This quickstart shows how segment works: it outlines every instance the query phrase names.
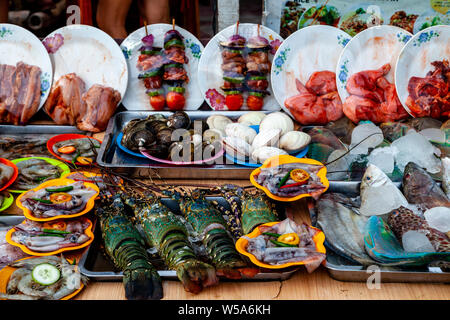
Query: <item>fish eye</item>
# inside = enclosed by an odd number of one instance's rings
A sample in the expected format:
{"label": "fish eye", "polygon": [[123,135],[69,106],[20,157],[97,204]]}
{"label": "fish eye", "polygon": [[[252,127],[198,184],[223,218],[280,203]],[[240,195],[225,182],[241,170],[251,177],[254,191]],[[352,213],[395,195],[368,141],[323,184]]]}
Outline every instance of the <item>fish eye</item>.
{"label": "fish eye", "polygon": [[366,177],[366,180],[371,180],[371,178],[370,177]]}

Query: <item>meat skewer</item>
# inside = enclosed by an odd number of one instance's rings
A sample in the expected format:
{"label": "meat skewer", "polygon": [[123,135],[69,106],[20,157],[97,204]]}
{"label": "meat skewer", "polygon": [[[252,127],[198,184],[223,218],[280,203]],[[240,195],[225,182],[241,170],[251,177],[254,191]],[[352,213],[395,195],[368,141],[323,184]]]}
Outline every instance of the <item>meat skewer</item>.
{"label": "meat skewer", "polygon": [[184,68],[184,64],[188,63],[188,60],[185,54],[185,46],[183,41],[183,37],[175,28],[175,23],[173,19],[173,29],[166,32],[164,39],[164,62],[165,60],[163,80],[169,84],[169,91],[166,98],[167,105],[170,110],[183,110],[185,106],[185,99],[184,95],[185,91],[183,84],[189,82],[186,70]]}
{"label": "meat skewer", "polygon": [[166,102],[165,101],[164,92],[162,88],[162,73],[164,65],[164,58],[161,49],[153,46],[154,42],[154,36],[148,33],[146,27],[146,35],[142,40],[143,45],[140,49],[141,54],[138,59],[137,67],[142,73],[137,77],[143,81],[147,90],[146,92],[150,98],[150,104],[154,110],[163,110]]}
{"label": "meat skewer", "polygon": [[258,34],[256,37],[250,38],[246,46],[247,50],[246,64],[247,72],[247,79],[246,84],[249,95],[247,99],[247,105],[250,110],[257,111],[262,109],[264,102],[264,97],[270,93],[267,90],[269,83],[267,79],[267,76],[270,71],[271,67],[269,59],[269,54],[270,46],[269,41],[265,38],[260,36],[260,25],[258,25]]}
{"label": "meat skewer", "polygon": [[239,22],[237,22],[236,33],[228,39],[228,41],[219,43],[223,47],[222,56],[223,61],[222,65],[224,85],[220,88],[225,92],[226,96],[225,104],[226,104],[229,110],[240,110],[244,101],[242,94],[244,90],[244,83],[247,67],[243,52],[245,48],[246,39],[238,34],[239,26]]}

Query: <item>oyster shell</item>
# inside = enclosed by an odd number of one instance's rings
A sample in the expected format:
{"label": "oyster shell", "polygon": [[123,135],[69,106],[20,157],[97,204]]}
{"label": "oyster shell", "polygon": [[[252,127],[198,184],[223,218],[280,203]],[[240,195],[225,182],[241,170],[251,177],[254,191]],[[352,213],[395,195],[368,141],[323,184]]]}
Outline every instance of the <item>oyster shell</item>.
{"label": "oyster shell", "polygon": [[227,137],[237,137],[245,141],[249,144],[253,144],[252,143],[257,134],[257,132],[253,129],[249,127],[242,124],[236,123],[231,123],[226,126],[225,131]]}
{"label": "oyster shell", "polygon": [[283,135],[288,132],[294,130],[294,123],[292,119],[286,114],[282,112],[275,112],[270,114],[263,118],[262,122],[261,120],[259,131],[261,132],[276,128],[281,129]]}
{"label": "oyster shell", "polygon": [[220,141],[222,140],[223,136],[222,132],[220,130],[214,129],[207,129],[203,134],[203,139],[205,142],[212,143],[217,140]]}
{"label": "oyster shell", "polygon": [[266,117],[266,114],[262,112],[258,111],[251,111],[253,112],[249,112],[243,115],[238,119],[238,123],[240,123],[248,126],[253,125],[260,125],[261,121]]}
{"label": "oyster shell", "polygon": [[259,133],[254,139],[252,143],[252,145],[253,149],[257,149],[264,146],[275,147],[279,147],[279,142],[281,135],[281,129],[275,128],[277,129],[272,129],[262,132]]}
{"label": "oyster shell", "polygon": [[298,152],[305,148],[311,141],[311,137],[307,134],[303,132],[299,131],[290,131],[283,135],[280,139],[280,148],[290,153],[293,153]]}
{"label": "oyster shell", "polygon": [[253,151],[251,155],[252,160],[258,163],[263,163],[268,159],[274,156],[281,155],[285,155],[289,154],[285,151],[281,149],[274,147],[269,147],[265,146],[267,147],[263,147],[253,150]]}
{"label": "oyster shell", "polygon": [[167,122],[167,126],[168,126],[174,129],[187,129],[191,126],[191,121],[189,117],[186,112],[180,111],[175,112],[175,113],[168,117]]}
{"label": "oyster shell", "polygon": [[221,115],[211,115],[206,121],[209,128],[210,129],[215,129],[220,131],[224,134],[222,135],[225,136],[225,127],[229,124],[233,122],[232,120],[225,116]]}
{"label": "oyster shell", "polygon": [[225,149],[226,152],[230,155],[238,159],[243,160],[245,161],[247,157],[249,157],[252,153],[252,148],[250,144],[249,144],[244,140],[237,137],[233,137],[231,136],[229,137],[225,137],[223,140],[223,145]]}

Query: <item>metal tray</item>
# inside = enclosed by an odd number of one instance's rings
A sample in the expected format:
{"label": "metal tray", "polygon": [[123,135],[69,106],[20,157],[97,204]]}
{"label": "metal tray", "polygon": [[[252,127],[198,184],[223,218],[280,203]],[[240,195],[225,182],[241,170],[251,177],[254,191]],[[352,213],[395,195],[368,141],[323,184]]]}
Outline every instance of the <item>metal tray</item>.
{"label": "metal tray", "polygon": [[[450,272],[444,272],[441,268],[437,267],[408,268],[392,267],[388,268],[384,267],[378,267],[380,274],[380,281],[386,283],[450,283]],[[337,254],[328,247],[327,249],[326,267],[331,277],[336,280],[351,282],[367,282],[369,278],[373,275],[373,272],[364,267],[353,262]],[[359,194],[359,185],[344,184],[340,182],[330,182],[329,192],[342,193],[351,196],[355,196]],[[316,215],[314,203],[311,200],[308,204],[312,225],[316,226]]]}
{"label": "metal tray", "polygon": [[4,125],[0,125],[0,135],[4,135],[8,134],[13,135],[40,135],[45,134],[54,135],[70,133],[74,133],[85,134],[85,132],[81,131],[74,126],[47,125],[30,125],[24,126]]}
{"label": "metal tray", "polygon": [[[111,262],[105,256],[101,247],[101,232],[99,227],[99,223],[96,223],[94,232],[95,237],[89,248],[82,256],[79,264],[80,272],[91,279],[99,281],[122,281],[123,273],[114,271],[115,269]],[[298,269],[298,267],[294,267],[277,272],[267,269],[263,270],[254,277],[252,278],[244,278],[238,281],[279,281],[286,280],[292,276]],[[165,280],[177,280],[176,271],[166,270],[161,260],[152,260],[152,262],[156,267],[161,278]],[[168,198],[163,198],[162,201],[173,213],[179,214],[179,210],[177,202]],[[207,197],[208,200],[213,200],[217,201],[222,205],[229,209],[229,206],[225,199],[221,197]],[[277,210],[282,217],[284,213],[283,210]],[[221,279],[221,281],[228,281],[228,279]]]}
{"label": "metal tray", "polygon": [[8,215],[6,216],[0,216],[0,228],[6,227],[10,227],[15,226],[21,223],[25,220],[25,217],[23,216],[18,216]]}
{"label": "metal tray", "polygon": [[[128,122],[133,119],[142,119],[147,117],[152,114],[161,114],[165,116],[170,116],[173,112],[124,111],[117,114],[109,121],[102,145],[99,151],[97,159],[97,163],[102,166],[113,170],[118,173],[125,174],[135,178],[148,178],[149,176],[170,179],[227,179],[248,180],[250,173],[255,169],[248,167],[237,165],[232,163],[224,157],[220,159],[222,164],[206,165],[176,166],[159,163],[148,159],[144,159],[131,156],[119,149],[116,143],[117,136]],[[186,112],[192,120],[207,120],[208,116],[222,114],[236,121],[242,115],[246,113],[245,111],[208,112],[200,111]],[[269,110],[264,113],[270,113]]]}

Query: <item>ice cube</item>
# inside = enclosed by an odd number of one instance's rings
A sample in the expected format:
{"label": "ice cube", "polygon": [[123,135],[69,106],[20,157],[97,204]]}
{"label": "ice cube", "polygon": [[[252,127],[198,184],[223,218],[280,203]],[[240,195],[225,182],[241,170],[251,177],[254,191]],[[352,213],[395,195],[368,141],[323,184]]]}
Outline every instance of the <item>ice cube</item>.
{"label": "ice cube", "polygon": [[445,143],[446,141],[446,135],[444,131],[437,128],[430,128],[420,131],[420,134],[424,136],[427,140],[432,141],[430,142]]}
{"label": "ice cube", "polygon": [[364,123],[360,124],[353,129],[352,134],[350,149],[352,154],[368,154],[369,148],[375,148],[383,142],[384,138],[382,131],[379,127],[369,121]]}
{"label": "ice cube", "polygon": [[376,166],[381,169],[384,173],[389,174],[393,173],[394,167],[394,150],[390,147],[385,147],[381,148],[377,148],[373,150],[370,154],[368,158],[368,163]]}
{"label": "ice cube", "polygon": [[399,169],[403,172],[408,162],[414,162],[421,167],[425,168],[428,172],[433,174],[441,171],[441,164],[438,158],[434,155],[435,151],[435,147],[422,135],[412,130],[409,130],[408,134],[394,141],[391,146],[394,150],[395,161]]}
{"label": "ice cube", "polygon": [[435,252],[435,250],[428,238],[422,233],[414,230],[410,230],[403,234],[402,239],[403,249],[407,252]]}
{"label": "ice cube", "polygon": [[440,231],[444,233],[446,233],[450,231],[450,208],[444,207],[435,207],[425,211],[424,216],[429,226]]}
{"label": "ice cube", "polygon": [[[342,149],[338,149],[333,151],[329,156],[327,160],[327,172],[328,172],[327,176],[329,180],[347,180],[349,176],[350,165],[352,162],[355,156]],[[338,158],[342,156],[339,160]]]}

